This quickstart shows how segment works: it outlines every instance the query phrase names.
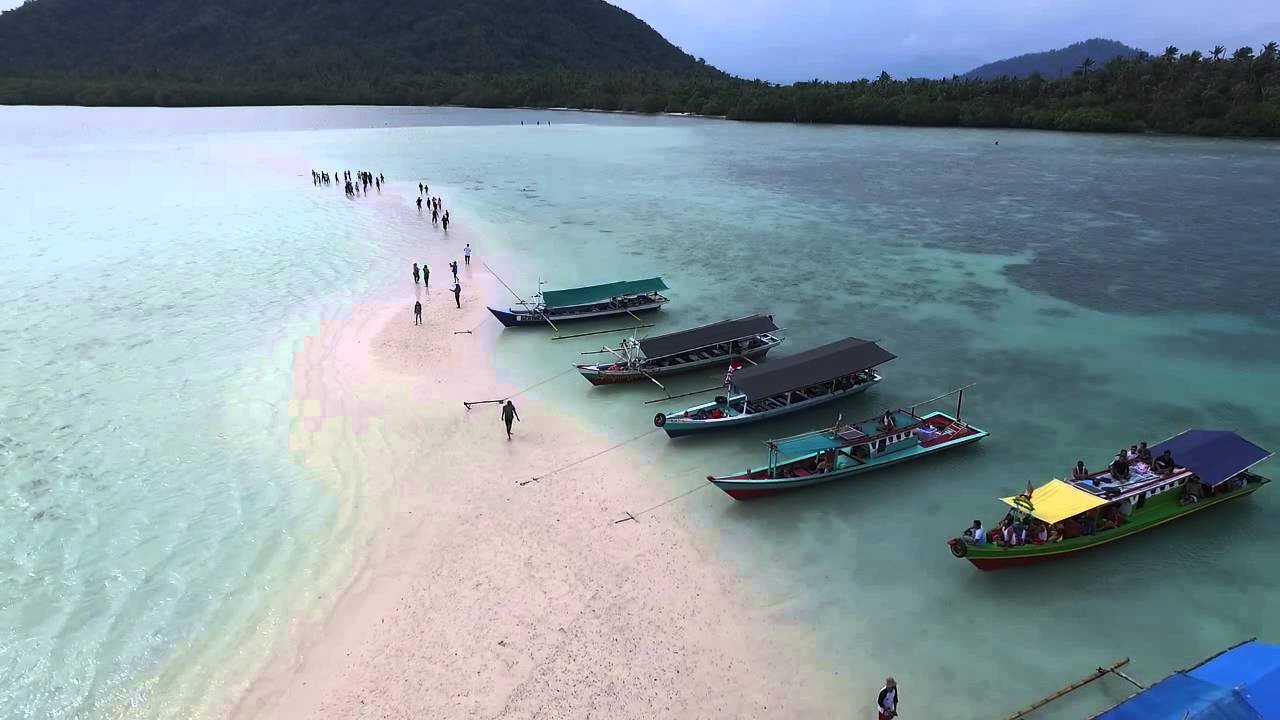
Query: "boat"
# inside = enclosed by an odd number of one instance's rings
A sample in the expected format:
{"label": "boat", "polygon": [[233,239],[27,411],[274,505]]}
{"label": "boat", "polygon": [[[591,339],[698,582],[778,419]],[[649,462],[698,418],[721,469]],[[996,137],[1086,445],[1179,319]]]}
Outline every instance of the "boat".
{"label": "boat", "polygon": [[[802,434],[779,440],[768,440],[769,454],[768,465],[732,475],[706,477],[708,481],[737,501],[845,479],[900,463],[933,455],[946,450],[978,442],[990,433],[960,419],[961,389],[906,409],[891,410],[874,418]],[[955,416],[939,411],[917,414],[918,406],[953,395],[958,394]]]}
{"label": "boat", "polygon": [[541,301],[535,304],[521,302],[519,307],[497,308],[489,305],[488,310],[506,327],[549,325],[554,327],[556,323],[626,315],[658,310],[670,300],[659,293],[668,288],[660,277],[638,280],[624,281],[586,287],[540,292]]}
{"label": "boat", "polygon": [[[974,544],[968,534],[948,541],[952,554],[986,571],[1062,558],[1130,536],[1185,516],[1252,494],[1270,480],[1250,471],[1273,454],[1232,431],[1189,429],[1150,448],[1156,458],[1168,450],[1175,468],[1164,473],[1142,464],[1135,464],[1126,480],[1115,479],[1109,469],[1069,481],[1055,479],[1035,489],[1030,486],[1020,495],[1001,498],[1011,509],[1002,523],[1018,523],[1055,528],[1060,538],[1014,545],[990,542]],[[1028,540],[1037,533],[1027,531]]]}
{"label": "boat", "polygon": [[639,339],[625,338],[619,348],[606,348],[602,351],[614,354],[617,359],[609,363],[576,365],[579,371],[593,386],[630,382],[727,364],[735,358],[744,358],[754,361],[762,358],[783,341],[775,334],[778,329],[770,315],[752,315],[746,317],[714,323],[669,334]]}
{"label": "boat", "polygon": [[711,430],[736,427],[805,410],[863,392],[883,379],[873,368],[896,357],[873,341],[851,337],[762,365],[744,368],[734,374],[726,387],[726,394],[715,398],[713,402],[698,405],[670,415],[657,413],[653,423],[667,432],[670,438]]}
{"label": "boat", "polygon": [[1122,701],[1099,713],[1090,716],[1088,720],[1280,720],[1280,645],[1259,642],[1252,638],[1228,648],[1190,668],[1172,674],[1148,688],[1118,669],[1130,663],[1125,657],[1105,667],[1099,667],[1090,674],[1009,716],[1006,720],[1029,720],[1040,709],[1102,678],[1113,674],[1138,690]]}

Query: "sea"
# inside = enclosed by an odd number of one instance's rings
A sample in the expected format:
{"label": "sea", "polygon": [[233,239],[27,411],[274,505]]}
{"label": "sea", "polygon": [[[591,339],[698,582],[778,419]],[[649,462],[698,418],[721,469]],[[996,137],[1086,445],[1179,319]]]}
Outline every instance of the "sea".
{"label": "sea", "polygon": [[[787,335],[778,356],[849,336],[875,340],[895,354],[878,388],[840,405],[727,435],[671,440],[652,430],[654,412],[679,409],[697,398],[654,404],[659,387],[593,388],[564,368],[619,334],[550,342],[550,331],[492,333],[502,379],[611,436],[658,466],[670,504],[621,512],[679,513],[718,536],[718,555],[790,623],[813,631],[818,666],[871,698],[886,674],[898,678],[904,717],[1001,718],[1100,666],[1128,656],[1130,676],[1148,683],[1248,637],[1280,642],[1279,488],[1065,561],[986,574],[951,556],[946,542],[979,517],[991,524],[1004,514],[997,498],[1066,474],[1077,459],[1100,468],[1120,448],[1195,428],[1234,429],[1264,447],[1280,449],[1280,144],[1260,141],[984,130],[746,124],[710,119],[548,111],[341,107],[181,109],[104,109],[0,107],[0,641],[0,717],[18,720],[204,717],[258,667],[300,602],[328,593],[350,562],[361,512],[332,480],[319,478],[290,449],[294,354],[326,322],[341,321],[363,300],[414,296],[408,269],[421,248],[456,244],[415,212],[418,181],[440,195],[482,262],[517,293],[660,275],[672,289],[653,333],[766,311]],[[979,445],[863,478],[754,502],[734,502],[702,479],[766,462],[765,440],[917,403],[965,386],[962,416],[992,434]],[[1107,677],[1037,716],[1081,718],[1130,694],[1130,685]],[[388,178],[382,192],[354,200],[311,181],[311,170],[368,170]],[[667,382],[672,394],[719,383],[717,372]],[[865,708],[832,708],[831,717],[865,717]],[[935,405],[954,412],[954,395]]]}

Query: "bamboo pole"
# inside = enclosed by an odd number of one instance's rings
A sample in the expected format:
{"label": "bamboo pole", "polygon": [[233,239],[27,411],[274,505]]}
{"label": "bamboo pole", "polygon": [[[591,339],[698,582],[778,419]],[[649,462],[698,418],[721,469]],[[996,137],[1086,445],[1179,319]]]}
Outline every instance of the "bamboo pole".
{"label": "bamboo pole", "polygon": [[628,331],[645,328],[653,327],[655,324],[647,324],[637,326],[574,334],[565,336],[558,335],[550,339],[554,340],[561,340],[603,334]]}
{"label": "bamboo pole", "polygon": [[646,401],[643,404],[647,405],[666,401],[705,393],[723,389],[725,385],[722,385],[713,387],[684,393],[676,395],[670,395],[667,397]]}
{"label": "bamboo pole", "polygon": [[482,262],[486,270],[492,275],[527,309],[538,314],[549,325],[559,334],[559,330],[543,312],[536,309],[536,306],[532,306],[524,300],[500,277],[487,265],[487,263]]}
{"label": "bamboo pole", "polygon": [[1129,663],[1129,658],[1125,657],[1104,668],[1099,666],[1094,673],[1073,683],[1009,716],[1006,720],[1022,720],[1029,713],[1033,712],[1070,693],[1113,672]]}

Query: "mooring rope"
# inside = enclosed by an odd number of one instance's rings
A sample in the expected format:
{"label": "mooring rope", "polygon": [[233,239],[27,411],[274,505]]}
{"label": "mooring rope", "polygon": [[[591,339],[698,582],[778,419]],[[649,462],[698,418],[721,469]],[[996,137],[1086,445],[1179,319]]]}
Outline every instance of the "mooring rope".
{"label": "mooring rope", "polygon": [[627,517],[614,521],[610,524],[617,524],[631,520],[635,520],[653,511],[661,508],[676,501],[701,490],[711,486],[711,483],[705,481],[692,488],[654,506],[633,514],[627,511]]}
{"label": "mooring rope", "polygon": [[616,444],[598,452],[565,465],[539,476],[535,476],[526,481],[522,481],[518,484],[522,486],[535,482],[540,482],[546,478],[605,454],[640,439],[657,432],[660,428],[653,428],[628,440]]}

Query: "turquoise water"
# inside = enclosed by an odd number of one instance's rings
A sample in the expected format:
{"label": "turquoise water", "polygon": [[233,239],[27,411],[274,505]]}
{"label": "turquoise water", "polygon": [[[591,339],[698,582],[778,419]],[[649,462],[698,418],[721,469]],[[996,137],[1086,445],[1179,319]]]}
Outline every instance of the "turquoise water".
{"label": "turquoise water", "polygon": [[[293,353],[324,319],[341,318],[356,299],[405,292],[413,249],[441,241],[422,226],[409,202],[426,176],[485,260],[518,290],[662,274],[674,290],[660,330],[769,310],[788,331],[783,353],[848,335],[877,339],[896,354],[880,387],[846,405],[729,436],[672,440],[653,433],[634,443],[673,498],[713,474],[761,463],[764,439],[927,398],[973,381],[963,413],[993,435],[974,449],[838,485],[752,503],[736,503],[709,487],[652,513],[684,513],[719,533],[721,554],[790,617],[818,631],[822,662],[865,694],[893,673],[910,707],[964,717],[1002,716],[1119,655],[1134,658],[1133,674],[1149,681],[1245,637],[1280,638],[1280,622],[1270,616],[1280,578],[1268,556],[1279,499],[1273,491],[1069,562],[986,575],[950,557],[944,541],[976,517],[999,517],[995,497],[1062,473],[1078,458],[1101,464],[1118,446],[1166,437],[1189,426],[1235,428],[1266,447],[1280,447],[1280,322],[1275,315],[1280,144],[982,131],[799,127],[571,113],[355,108],[111,110],[0,108],[0,211],[6,219],[0,251],[0,426],[0,531],[8,548],[0,588],[0,716],[21,718],[166,717],[209,700],[229,657],[277,628],[290,601],[321,587],[355,540],[354,486],[318,480],[288,454]],[[655,387],[600,388],[568,374],[533,391],[621,439],[645,432],[655,411]],[[536,331],[502,333],[497,358],[509,382],[522,387],[555,375],[602,337],[553,344]],[[382,171],[394,184],[380,196],[354,202],[310,185],[310,168]],[[1077,717],[1127,693],[1106,680],[1044,717]],[[671,382],[673,392],[715,383],[713,373]]]}

